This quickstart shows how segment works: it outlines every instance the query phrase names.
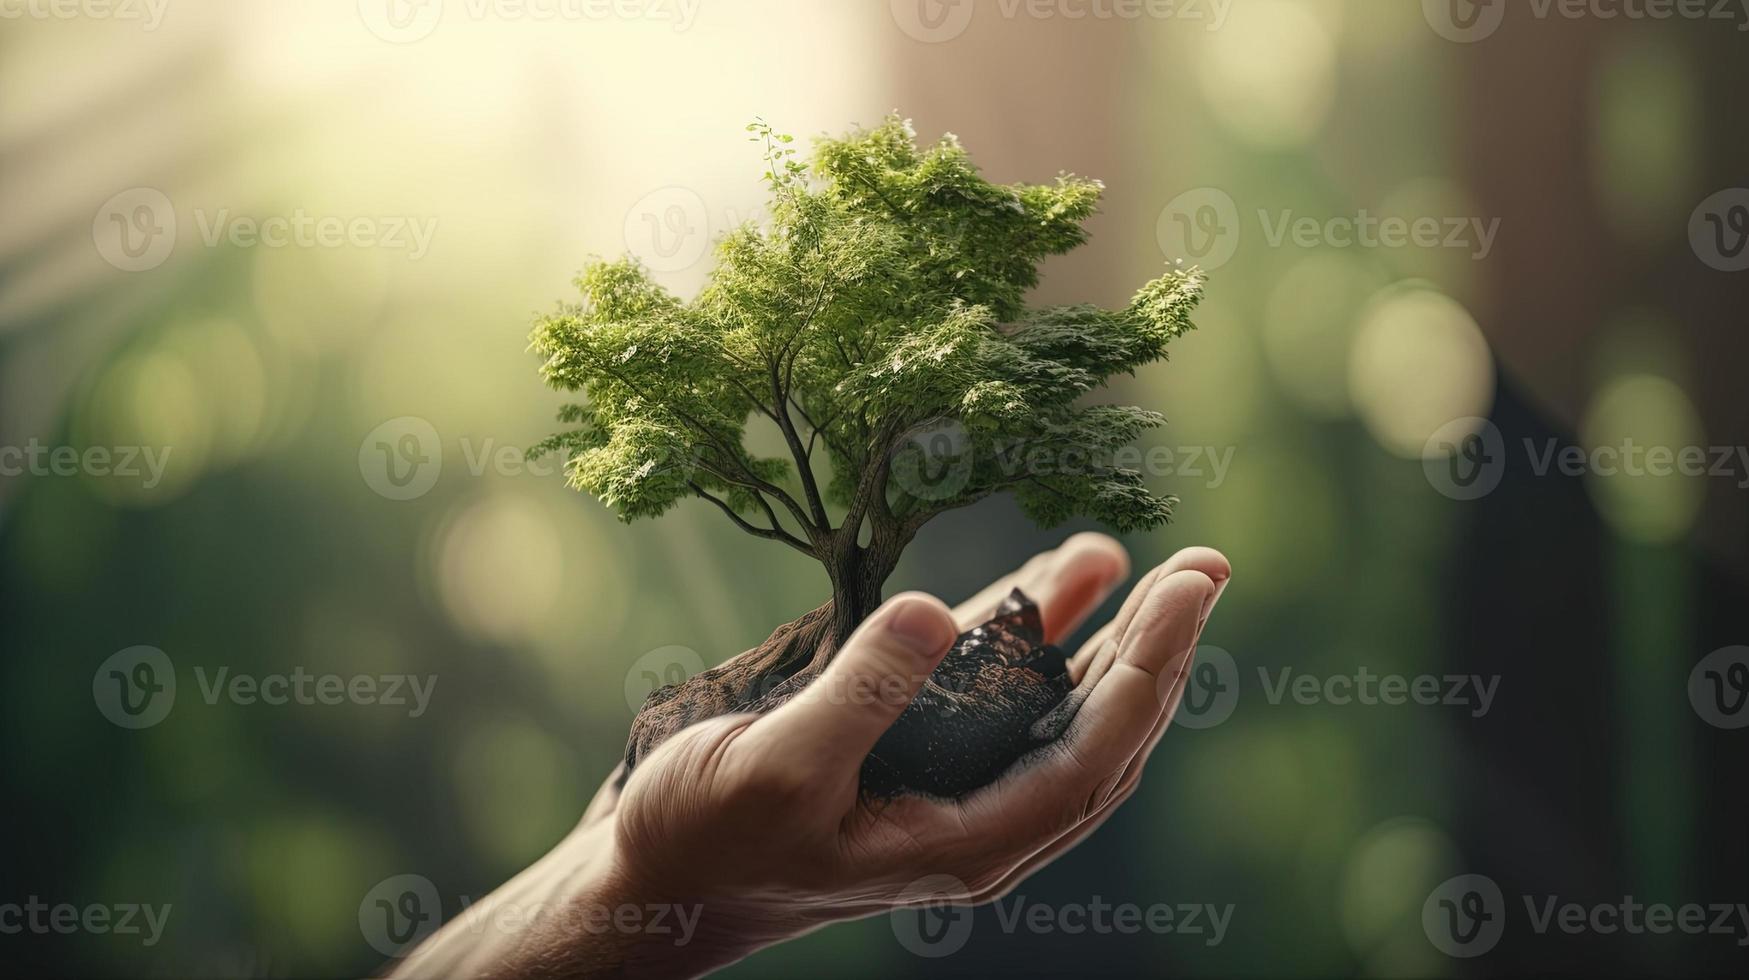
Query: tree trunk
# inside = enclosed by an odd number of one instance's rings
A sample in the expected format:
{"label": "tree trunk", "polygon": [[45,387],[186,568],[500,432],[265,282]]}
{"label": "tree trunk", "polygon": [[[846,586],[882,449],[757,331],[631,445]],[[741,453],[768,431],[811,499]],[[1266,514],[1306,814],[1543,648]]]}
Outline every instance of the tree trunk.
{"label": "tree trunk", "polygon": [[694,722],[725,713],[764,710],[786,698],[825,667],[864,619],[882,603],[882,587],[896,566],[902,546],[885,534],[866,547],[849,540],[836,546],[826,564],[834,593],[831,600],[774,631],[762,644],[679,684],[653,691],[634,721],[626,751],[627,770],[674,732]]}
{"label": "tree trunk", "polygon": [[850,541],[828,565],[834,595],[828,606],[831,611],[831,627],[827,645],[814,660],[822,666],[847,641],[858,625],[882,603],[884,583],[896,566],[899,550],[870,544],[867,548]]}

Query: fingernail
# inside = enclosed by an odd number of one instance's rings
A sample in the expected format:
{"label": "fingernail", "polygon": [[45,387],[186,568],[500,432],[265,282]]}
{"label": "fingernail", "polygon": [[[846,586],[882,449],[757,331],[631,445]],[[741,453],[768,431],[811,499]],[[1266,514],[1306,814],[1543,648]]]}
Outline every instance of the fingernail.
{"label": "fingernail", "polygon": [[1201,610],[1199,624],[1197,630],[1199,636],[1209,619],[1214,608],[1231,579],[1230,576],[1216,582],[1214,590],[1204,602]]}
{"label": "fingernail", "polygon": [[949,639],[941,611],[925,601],[919,599],[901,602],[893,612],[887,624],[887,632],[913,652],[924,655],[932,655],[942,648]]}

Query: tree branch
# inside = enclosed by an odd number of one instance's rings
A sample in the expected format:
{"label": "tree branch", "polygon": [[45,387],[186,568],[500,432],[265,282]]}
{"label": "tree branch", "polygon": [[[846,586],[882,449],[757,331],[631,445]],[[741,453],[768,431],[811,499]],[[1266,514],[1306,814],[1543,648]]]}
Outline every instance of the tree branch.
{"label": "tree branch", "polygon": [[[695,482],[688,481],[688,485],[697,496],[712,503],[732,520],[738,527],[757,537],[781,541],[808,556],[817,559],[817,555],[812,548],[780,527],[761,528],[745,520],[725,501],[711,494]],[[770,515],[775,523],[775,514]]]}
{"label": "tree branch", "polygon": [[770,366],[770,381],[775,400],[778,407],[777,420],[797,467],[803,489],[816,524],[824,532],[830,532],[830,519],[827,513],[807,454],[789,412],[789,400],[787,392],[781,387],[777,364],[773,362]]}
{"label": "tree branch", "polygon": [[[793,498],[780,488],[758,477],[741,459],[739,455],[712,430],[669,402],[669,407],[679,418],[716,445],[745,475],[747,482],[733,480],[718,471],[717,476],[733,483],[771,494],[784,504],[803,527],[819,533],[828,533],[830,529],[829,521],[822,519],[817,526],[811,523],[807,515]],[[612,367],[601,365],[599,369],[640,396],[656,404],[664,404],[663,400],[652,397]],[[813,476],[804,469],[810,482]]]}

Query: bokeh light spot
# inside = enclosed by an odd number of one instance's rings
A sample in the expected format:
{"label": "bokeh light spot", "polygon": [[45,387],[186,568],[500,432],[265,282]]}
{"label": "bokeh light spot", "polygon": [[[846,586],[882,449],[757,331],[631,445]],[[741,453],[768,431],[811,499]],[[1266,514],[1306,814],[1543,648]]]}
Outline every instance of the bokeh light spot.
{"label": "bokeh light spot", "polygon": [[1458,418],[1487,415],[1494,397],[1493,361],[1487,342],[1472,317],[1460,304],[1433,290],[1411,285],[1388,288],[1370,303],[1356,335],[1349,365],[1349,383],[1356,409],[1370,433],[1385,449],[1404,458],[1420,458],[1428,439],[1444,425]]}
{"label": "bokeh light spot", "polygon": [[1197,77],[1204,98],[1216,119],[1237,136],[1258,146],[1273,148],[1299,146],[1308,141],[1322,127],[1335,97],[1335,41],[1322,20],[1301,3],[1290,0],[1259,0],[1233,6],[1226,26],[1199,39]]}
{"label": "bokeh light spot", "polygon": [[1320,250],[1300,259],[1277,280],[1268,297],[1262,331],[1263,350],[1274,380],[1294,403],[1320,416],[1338,417],[1351,413],[1347,374],[1351,343],[1361,308],[1383,283],[1367,264],[1347,253]]}
{"label": "bokeh light spot", "polygon": [[562,584],[563,562],[555,527],[539,503],[518,492],[497,492],[468,507],[442,531],[436,554],[438,563],[437,578],[444,606],[459,627],[481,640],[511,644],[525,643],[540,635],[545,619],[555,605]]}
{"label": "bokeh light spot", "polygon": [[[1713,454],[1706,451],[1699,415],[1685,393],[1669,379],[1649,374],[1630,374],[1610,382],[1599,391],[1586,411],[1581,428],[1581,441],[1589,456],[1586,485],[1599,512],[1611,527],[1630,539],[1653,543],[1677,541],[1691,529],[1704,500],[1706,471],[1714,463]],[[1684,465],[1701,467],[1699,471],[1684,471]]]}

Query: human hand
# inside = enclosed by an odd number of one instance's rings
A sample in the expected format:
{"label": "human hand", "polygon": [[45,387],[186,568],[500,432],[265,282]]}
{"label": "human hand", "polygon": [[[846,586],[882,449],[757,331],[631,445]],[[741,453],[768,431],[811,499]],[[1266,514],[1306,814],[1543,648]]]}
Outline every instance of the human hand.
{"label": "human hand", "polygon": [[[1231,572],[1225,558],[1208,548],[1183,550],[1143,578],[1122,607],[1071,659],[1070,672],[1083,703],[1061,739],[1021,760],[996,782],[955,801],[910,796],[870,801],[858,792],[862,759],[915,695],[960,632],[985,621],[1001,598],[1017,586],[1040,603],[1048,642],[1056,643],[1075,630],[1128,573],[1128,558],[1115,539],[1083,533],[1033,560],[951,611],[936,598],[914,592],[893,597],[865,621],[818,679],[795,698],[765,715],[737,714],[711,718],[682,730],[641,761],[621,791],[610,778],[566,843],[476,909],[511,900],[561,908],[672,908],[686,935],[633,929],[610,934],[555,927],[560,917],[535,917],[507,948],[459,947],[444,932],[403,965],[410,972],[441,962],[469,964],[479,971],[520,975],[587,975],[623,970],[652,975],[694,976],[834,921],[864,917],[917,901],[911,886],[923,878],[964,884],[953,900],[971,904],[994,900],[1091,833],[1134,789],[1179,700],[1198,637]],[[448,946],[451,958],[430,956]]]}

